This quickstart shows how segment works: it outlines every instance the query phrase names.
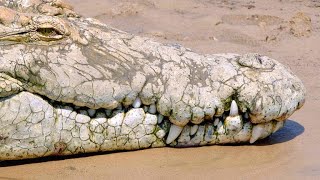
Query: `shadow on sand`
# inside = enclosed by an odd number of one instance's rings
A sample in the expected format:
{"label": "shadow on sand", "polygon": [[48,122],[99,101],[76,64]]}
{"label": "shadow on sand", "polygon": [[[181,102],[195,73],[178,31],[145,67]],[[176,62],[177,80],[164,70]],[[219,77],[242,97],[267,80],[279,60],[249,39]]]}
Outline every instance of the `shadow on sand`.
{"label": "shadow on sand", "polygon": [[[304,132],[304,127],[300,124],[296,122],[291,120],[287,120],[284,127],[280,130],[274,134],[265,139],[256,142],[254,145],[259,146],[265,146],[274,144],[283,143],[291,140],[298,136]],[[95,153],[91,153],[74,155],[66,156],[56,156],[46,157],[34,159],[21,160],[7,161],[0,161],[0,167],[5,167],[29,164],[41,163],[51,161],[57,161],[75,158],[80,158],[92,156],[97,155],[109,154],[110,152],[99,152]],[[230,144],[225,146],[241,146],[241,144],[235,145]],[[124,151],[119,151],[117,152],[112,152],[113,153],[119,153]],[[248,145],[250,144],[245,144]]]}

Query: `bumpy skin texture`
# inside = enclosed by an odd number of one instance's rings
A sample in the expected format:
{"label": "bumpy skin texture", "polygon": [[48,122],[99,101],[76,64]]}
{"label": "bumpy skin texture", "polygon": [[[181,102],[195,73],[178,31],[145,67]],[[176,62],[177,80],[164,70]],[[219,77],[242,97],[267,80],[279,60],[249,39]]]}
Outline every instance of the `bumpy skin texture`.
{"label": "bumpy skin texture", "polygon": [[[239,55],[229,54],[201,55],[178,45],[160,44],[147,38],[135,36],[110,27],[95,20],[82,18],[72,11],[70,6],[58,0],[28,0],[0,1],[0,54],[0,159],[5,160],[30,158],[61,154],[72,154],[88,152],[138,149],[164,146],[171,125],[184,128],[175,141],[168,143],[172,146],[189,146],[243,142],[249,142],[252,133],[259,132],[258,128],[266,130],[258,138],[264,138],[277,130],[292,113],[303,105],[306,91],[301,81],[288,69],[275,60],[256,54]],[[248,120],[240,125],[242,129],[233,134],[226,132],[228,124],[222,125],[223,117],[230,109],[232,99],[237,103],[240,112],[249,114]],[[143,108],[131,108],[137,98],[142,101]],[[209,123],[216,118],[221,119],[220,123]],[[196,133],[190,132],[195,125]],[[152,106],[156,111],[151,113]],[[159,122],[160,117],[165,119]]]}

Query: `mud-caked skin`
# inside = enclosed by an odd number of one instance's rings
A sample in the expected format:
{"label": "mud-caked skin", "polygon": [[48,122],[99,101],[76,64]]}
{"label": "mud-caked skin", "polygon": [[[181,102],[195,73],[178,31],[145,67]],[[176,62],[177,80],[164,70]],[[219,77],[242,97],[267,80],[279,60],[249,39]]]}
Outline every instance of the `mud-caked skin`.
{"label": "mud-caked skin", "polygon": [[157,43],[148,38],[135,36],[110,27],[93,19],[79,17],[70,6],[59,0],[0,0],[0,54],[0,160],[9,160],[42,157],[52,155],[63,155],[102,151],[132,150],[153,147],[171,146],[178,147],[247,142],[253,143],[257,140],[264,138],[281,128],[287,118],[304,104],[306,91],[301,81],[289,69],[272,59],[256,54],[243,55],[229,54],[201,55],[181,46]]}

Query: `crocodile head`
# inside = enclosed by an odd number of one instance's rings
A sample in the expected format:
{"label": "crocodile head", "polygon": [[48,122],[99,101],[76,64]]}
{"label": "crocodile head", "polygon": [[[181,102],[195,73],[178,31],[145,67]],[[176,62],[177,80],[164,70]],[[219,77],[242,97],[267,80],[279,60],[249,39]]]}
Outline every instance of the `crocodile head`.
{"label": "crocodile head", "polygon": [[78,17],[66,10],[61,13],[33,12],[40,4],[29,6],[10,6],[5,4],[0,10],[0,159],[18,159],[38,157],[60,154],[72,154],[88,152],[138,149],[150,147],[172,146],[177,147],[246,142],[252,143],[268,136],[282,127],[285,120],[304,104],[306,91],[301,81],[289,69],[273,59],[257,54],[248,54],[244,55],[230,54],[201,55],[181,46],[157,43],[147,38],[135,36],[110,27],[93,19]]}

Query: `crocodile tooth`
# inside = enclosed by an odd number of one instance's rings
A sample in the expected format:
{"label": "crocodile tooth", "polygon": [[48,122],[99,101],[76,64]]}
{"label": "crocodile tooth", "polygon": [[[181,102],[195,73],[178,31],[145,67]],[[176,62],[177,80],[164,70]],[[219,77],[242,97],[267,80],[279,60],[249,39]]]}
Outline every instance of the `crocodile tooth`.
{"label": "crocodile tooth", "polygon": [[243,127],[243,123],[242,119],[239,115],[237,103],[233,100],[231,104],[230,111],[230,113],[228,117],[227,116],[224,123],[227,133],[230,134],[236,134],[241,131],[242,127]]}
{"label": "crocodile tooth", "polygon": [[225,127],[223,125],[222,121],[219,121],[219,122],[217,126],[217,130],[218,134],[225,134]]}
{"label": "crocodile tooth", "polygon": [[158,119],[157,117],[158,124],[161,124],[164,118],[165,117],[161,114],[158,114]]}
{"label": "crocodile tooth", "polygon": [[219,123],[219,118],[216,118],[214,122],[214,126],[217,126]]}
{"label": "crocodile tooth", "polygon": [[194,125],[191,127],[190,134],[191,136],[195,134],[196,133],[198,129],[198,125]]}
{"label": "crocodile tooth", "polygon": [[284,126],[284,121],[278,121],[273,129],[272,133],[274,133],[280,129]]}
{"label": "crocodile tooth", "polygon": [[96,110],[94,109],[88,109],[87,112],[88,110],[88,114],[90,117],[94,117],[94,116],[96,112]]}
{"label": "crocodile tooth", "polygon": [[251,144],[258,140],[262,135],[264,132],[265,131],[264,124],[256,124],[258,125],[254,125],[252,131],[252,135],[250,139],[250,142]]}
{"label": "crocodile tooth", "polygon": [[249,119],[249,115],[248,112],[245,112],[244,114],[244,118],[247,119]]}
{"label": "crocodile tooth", "polygon": [[106,109],[105,112],[106,116],[109,116],[109,118],[112,114],[112,110],[110,109]]}
{"label": "crocodile tooth", "polygon": [[151,104],[148,110],[149,113],[154,114],[155,114],[157,110],[156,109],[156,105],[155,104]]}
{"label": "crocodile tooth", "polygon": [[80,114],[87,115],[88,117],[88,112],[85,110],[80,110],[80,112],[79,110]]}
{"label": "crocodile tooth", "polygon": [[149,108],[149,106],[143,106],[143,110],[147,113]]}
{"label": "crocodile tooth", "polygon": [[230,109],[230,113],[229,116],[235,116],[239,115],[237,103],[233,100],[232,101]]}
{"label": "crocodile tooth", "polygon": [[135,108],[139,108],[141,105],[141,100],[138,96],[133,103],[132,106]]}
{"label": "crocodile tooth", "polygon": [[170,144],[172,142],[179,136],[183,129],[183,127],[178,126],[174,124],[172,124],[170,128],[168,136],[166,140],[166,144]]}

